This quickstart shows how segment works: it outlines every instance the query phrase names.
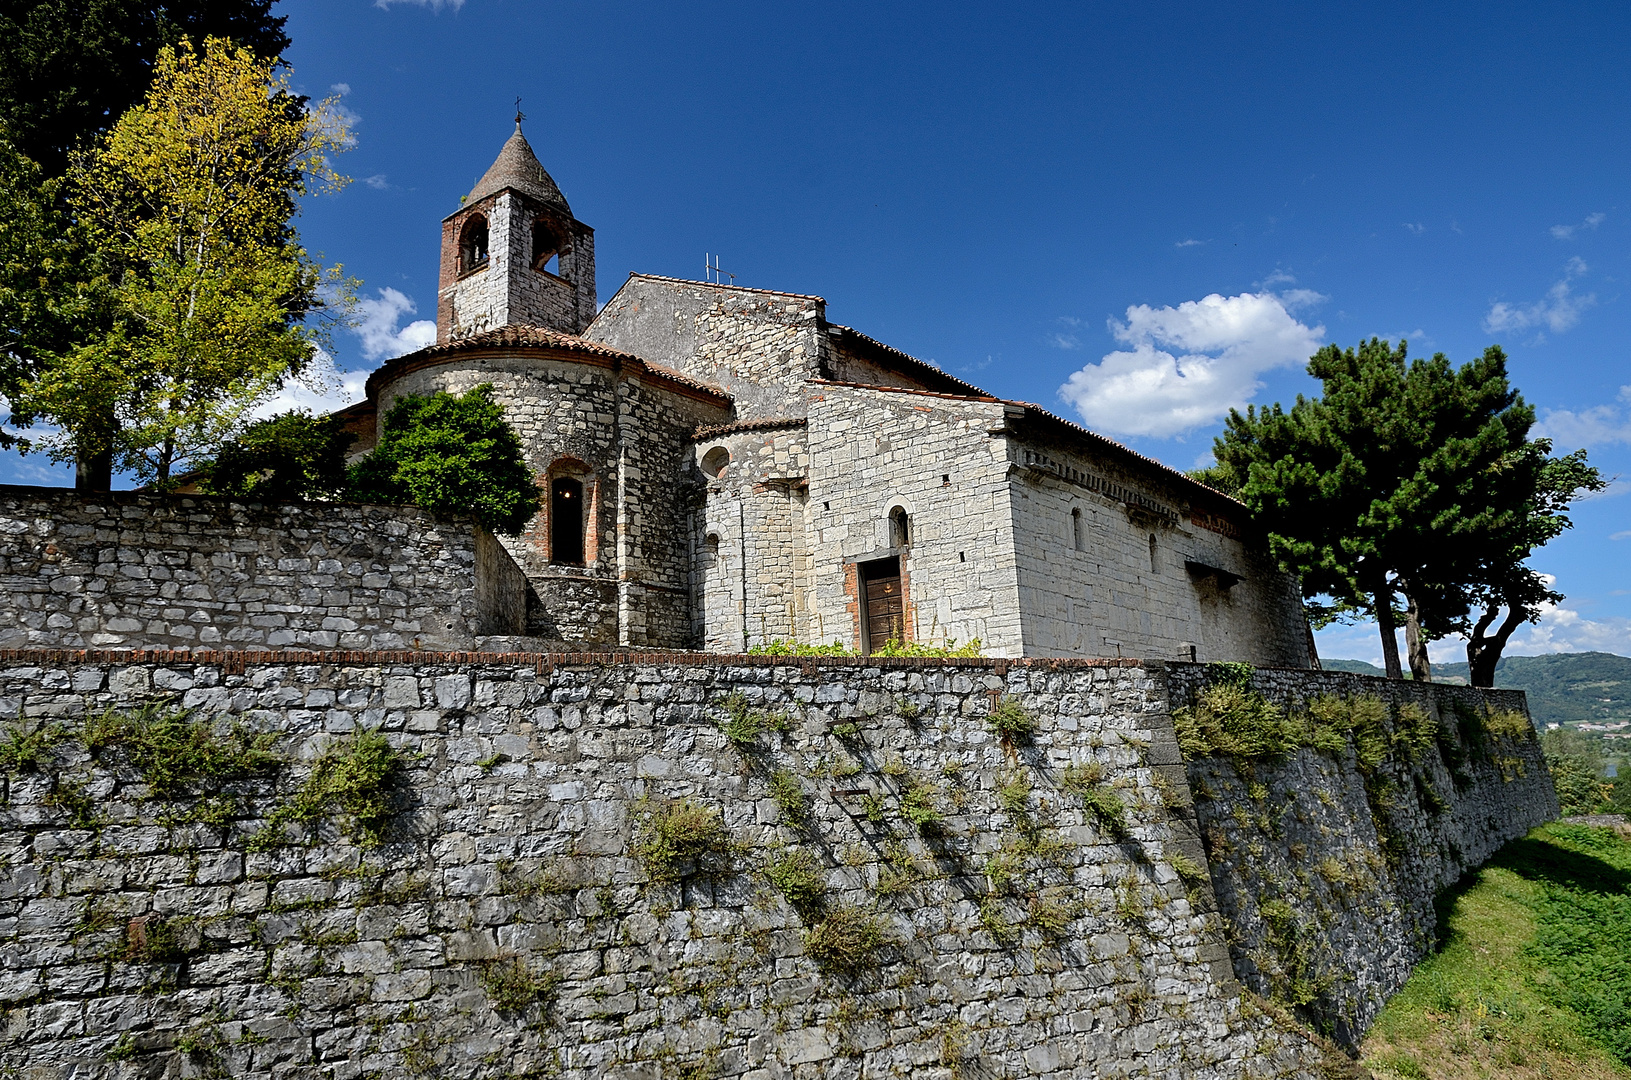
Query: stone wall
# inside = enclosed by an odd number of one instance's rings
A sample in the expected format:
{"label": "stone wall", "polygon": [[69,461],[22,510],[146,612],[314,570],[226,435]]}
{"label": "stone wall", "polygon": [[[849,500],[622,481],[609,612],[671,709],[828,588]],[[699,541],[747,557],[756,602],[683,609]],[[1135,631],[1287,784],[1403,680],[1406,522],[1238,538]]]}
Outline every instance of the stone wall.
{"label": "stone wall", "polygon": [[[589,656],[310,654],[116,657],[65,653],[0,654],[0,717],[43,749],[5,774],[0,888],[0,1069],[43,1079],[160,1075],[644,1078],[989,1077],[1037,1078],[1338,1076],[1343,1064],[1239,995],[1211,895],[1169,719],[1165,667],[1131,662],[881,661],[635,655],[596,665]],[[76,732],[85,715],[162,700],[190,707],[231,741],[231,723],[274,736],[278,765],[197,791],[104,734],[94,756]],[[355,758],[357,732],[374,728],[400,756],[378,845],[337,803],[300,802],[310,776]],[[988,715],[1005,693],[1037,724],[1032,738],[999,739]],[[720,830],[656,831],[676,806],[718,815]],[[808,860],[804,894],[783,870]],[[361,799],[376,790],[355,777],[340,789]]]}
{"label": "stone wall", "polygon": [[438,520],[415,508],[326,503],[267,505],[199,495],[165,497],[134,492],[86,494],[64,489],[0,487],[0,648],[39,645],[77,647],[357,648],[472,647],[479,635],[515,633],[514,610],[526,601],[501,551],[478,561],[476,528],[467,520]]}
{"label": "stone wall", "polygon": [[[988,432],[1002,427],[1004,404],[921,392],[853,387],[816,383],[809,408],[810,472],[809,514],[815,575],[813,617],[822,641],[838,639],[855,648],[858,634],[854,563],[898,554],[906,578],[907,630],[916,641],[981,640],[987,655],[1020,656],[1023,650],[1006,448]],[[888,516],[895,505],[908,512],[910,543],[905,551],[893,547]]]}
{"label": "stone wall", "polygon": [[[1094,453],[1059,436],[1022,425],[1008,444],[1014,475],[1011,502],[1026,656],[1134,656],[1243,662],[1272,666],[1309,667],[1309,641],[1297,579],[1279,570],[1261,549],[1233,535],[1197,524],[1191,508],[1195,492],[1162,481],[1156,466],[1134,471],[1107,453]],[[1245,509],[1236,505],[1233,514],[1245,519]]]}
{"label": "stone wall", "polygon": [[825,301],[818,297],[721,286],[633,274],[584,332],[584,336],[723,387],[733,397],[739,421],[803,415],[806,380],[819,374]]}
{"label": "stone wall", "polygon": [[[1188,774],[1237,973],[1247,987],[1286,1000],[1344,1045],[1356,1046],[1382,1006],[1434,944],[1437,925],[1434,900],[1505,843],[1558,816],[1558,803],[1521,692],[1403,682],[1332,672],[1258,670],[1250,687],[1295,716],[1321,697],[1350,703],[1367,699],[1384,704],[1389,733],[1400,731],[1400,706],[1414,706],[1427,724],[1427,746],[1391,749],[1379,761],[1363,762],[1351,737],[1340,751],[1301,749],[1286,756],[1241,760],[1212,756],[1189,761]],[[1188,705],[1219,672],[1196,664],[1169,667],[1173,708]],[[1505,712],[1505,726],[1488,718]]]}
{"label": "stone wall", "polygon": [[683,394],[659,377],[649,380],[604,358],[518,349],[449,358],[447,362],[406,371],[381,385],[378,411],[384,415],[399,395],[464,392],[488,382],[520,439],[528,463],[545,489],[556,475],[570,474],[583,482],[587,519],[584,566],[567,566],[551,560],[548,501],[520,538],[503,540],[537,593],[528,632],[555,641],[679,648],[695,644],[692,614],[693,510],[701,498],[702,477],[690,452],[692,432],[701,424],[722,422],[729,415],[724,399]]}

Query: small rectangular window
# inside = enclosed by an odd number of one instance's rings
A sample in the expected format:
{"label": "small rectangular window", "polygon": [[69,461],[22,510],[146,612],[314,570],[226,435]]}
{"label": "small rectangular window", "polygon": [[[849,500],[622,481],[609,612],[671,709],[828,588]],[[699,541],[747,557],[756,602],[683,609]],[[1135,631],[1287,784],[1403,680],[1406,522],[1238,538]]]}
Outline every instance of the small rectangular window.
{"label": "small rectangular window", "polygon": [[1072,518],[1071,522],[1073,547],[1077,551],[1085,551],[1081,509],[1072,509]]}

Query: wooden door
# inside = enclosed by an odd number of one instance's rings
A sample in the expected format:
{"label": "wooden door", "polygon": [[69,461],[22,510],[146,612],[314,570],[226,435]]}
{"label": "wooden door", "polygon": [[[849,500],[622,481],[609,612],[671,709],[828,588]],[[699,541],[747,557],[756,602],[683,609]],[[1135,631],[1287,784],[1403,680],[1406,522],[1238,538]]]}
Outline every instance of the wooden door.
{"label": "wooden door", "polygon": [[904,606],[898,557],[861,564],[860,568],[864,601],[864,620],[866,632],[866,652],[875,652],[891,641],[904,641]]}

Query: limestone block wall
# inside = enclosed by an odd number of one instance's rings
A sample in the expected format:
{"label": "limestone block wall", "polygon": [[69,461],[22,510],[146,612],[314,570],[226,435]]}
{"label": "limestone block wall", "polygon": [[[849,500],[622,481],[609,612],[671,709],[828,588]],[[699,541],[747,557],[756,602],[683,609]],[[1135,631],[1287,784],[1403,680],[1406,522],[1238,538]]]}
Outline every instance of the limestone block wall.
{"label": "limestone block wall", "polygon": [[[1,1068],[44,1080],[131,1075],[554,1077],[910,1078],[1261,1077],[1341,1076],[1341,1062],[1239,997],[1207,883],[1193,872],[1201,856],[1169,721],[1165,668],[1128,662],[772,662],[770,658],[523,656],[342,653],[176,657],[17,653],[0,655],[0,719],[61,732],[24,770],[8,772],[0,822]],[[115,744],[89,754],[76,727],[88,713],[168,701],[276,739],[264,772],[202,787],[161,787]],[[317,763],[350,753],[359,731],[379,730],[398,756],[381,843],[371,847],[337,804],[287,818]],[[720,816],[711,840],[665,861],[655,828],[677,806]],[[1005,693],[1036,720],[1034,737],[1005,744],[986,717]],[[796,858],[814,875],[795,908],[774,868]],[[1085,810],[1084,791],[1107,792],[1126,808],[1120,825]],[[735,745],[721,730],[730,713],[758,720],[759,733]],[[848,952],[820,951],[839,925],[867,928]]]}
{"label": "limestone block wall", "polygon": [[[809,404],[810,469],[809,512],[814,586],[813,617],[820,640],[856,645],[857,613],[853,564],[859,560],[899,555],[907,581],[907,628],[916,641],[981,639],[986,655],[1017,656],[1024,652],[1005,440],[988,433],[1003,426],[1004,404],[921,392],[816,383]],[[906,551],[893,549],[888,521],[891,508],[898,505],[908,513],[911,541]]]}
{"label": "limestone block wall", "polygon": [[520,247],[525,242],[519,221],[520,211],[518,196],[505,190],[473,208],[487,220],[489,258],[484,266],[458,273],[459,241],[458,231],[470,214],[444,222],[442,252],[444,285],[439,289],[437,322],[439,341],[456,340],[498,328],[510,322],[509,276]]}
{"label": "limestone block wall", "polygon": [[323,503],[265,505],[199,495],[167,497],[134,492],[84,493],[63,489],[0,486],[0,647],[49,646],[73,647],[360,648],[470,647],[479,635],[513,633],[518,582],[501,551],[479,561],[477,531],[468,520],[437,520],[415,508]]}
{"label": "limestone block wall", "polygon": [[[1356,1046],[1384,1003],[1433,945],[1436,931],[1435,898],[1506,843],[1558,815],[1558,803],[1521,692],[1402,682],[1331,672],[1258,670],[1249,686],[1276,704],[1298,713],[1318,698],[1380,701],[1387,707],[1389,732],[1399,730],[1399,707],[1416,706],[1431,724],[1431,742],[1414,754],[1396,749],[1372,767],[1359,760],[1352,738],[1341,752],[1302,749],[1280,758],[1239,761],[1217,756],[1191,759],[1188,772],[1215,890],[1227,926],[1236,973],[1248,987],[1296,1004],[1302,1014],[1345,1045]],[[1168,667],[1173,708],[1189,705],[1217,673],[1199,665],[1172,665]],[[1505,726],[1488,718],[1505,711]]]}
{"label": "limestone block wall", "polygon": [[403,373],[381,388],[379,411],[384,416],[398,395],[464,391],[490,382],[542,485],[562,470],[584,481],[589,526],[586,531],[586,564],[579,568],[550,561],[548,505],[519,538],[503,540],[539,596],[530,616],[530,633],[555,641],[690,648],[694,641],[691,601],[693,508],[700,500],[701,477],[690,454],[691,434],[699,425],[727,420],[727,407],[721,400],[688,396],[645,381],[635,370],[618,370],[612,363],[528,353],[493,351]]}
{"label": "limestone block wall", "polygon": [[1213,516],[1192,514],[1190,496],[1144,471],[1136,476],[1122,463],[1028,433],[1009,444],[1014,473],[1011,499],[1026,655],[1170,657],[1205,661],[1242,661],[1262,665],[1308,667],[1308,640],[1297,582],[1244,540],[1227,522],[1208,528]]}
{"label": "limestone block wall", "polygon": [[[706,502],[690,541],[697,556],[693,585],[698,641],[703,649],[731,653],[775,640],[817,641],[811,617],[811,569],[808,518],[808,484],[809,456],[803,419],[731,425],[722,429],[704,429],[693,447],[700,475],[706,476]],[[719,450],[730,456],[723,470],[713,471]]]}
{"label": "limestone block wall", "polygon": [[734,399],[739,421],[803,415],[806,380],[819,374],[825,303],[820,297],[720,286],[633,274],[584,332],[584,336],[723,387]]}

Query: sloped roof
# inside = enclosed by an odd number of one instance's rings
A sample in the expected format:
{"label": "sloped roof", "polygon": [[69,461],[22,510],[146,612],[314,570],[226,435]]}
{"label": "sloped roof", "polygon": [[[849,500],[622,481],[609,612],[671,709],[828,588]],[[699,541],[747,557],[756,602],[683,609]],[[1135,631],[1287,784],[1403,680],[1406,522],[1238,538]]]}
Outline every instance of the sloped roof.
{"label": "sloped roof", "polygon": [[402,373],[435,365],[465,353],[509,349],[542,349],[583,354],[605,360],[617,361],[648,372],[672,383],[728,401],[731,397],[723,388],[615,348],[551,328],[526,324],[508,324],[499,328],[449,342],[439,343],[388,361],[370,375],[366,383],[369,400],[377,398],[379,387]]}
{"label": "sloped roof", "polygon": [[506,188],[517,191],[571,218],[572,212],[560,189],[540,163],[517,123],[516,130],[505,143],[496,159],[467,197],[466,205],[488,198]]}

